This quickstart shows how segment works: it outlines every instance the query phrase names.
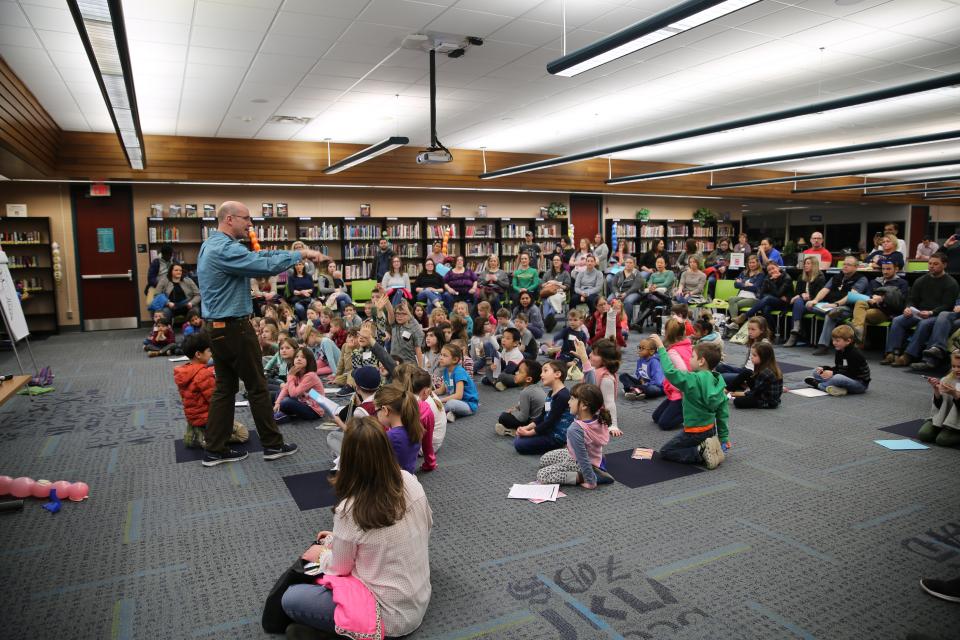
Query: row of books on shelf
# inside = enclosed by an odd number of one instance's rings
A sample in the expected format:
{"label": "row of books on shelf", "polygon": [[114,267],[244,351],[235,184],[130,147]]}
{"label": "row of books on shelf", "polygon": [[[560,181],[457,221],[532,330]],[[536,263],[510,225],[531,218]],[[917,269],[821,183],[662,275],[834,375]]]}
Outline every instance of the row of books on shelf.
{"label": "row of books on shelf", "polygon": [[0,232],[0,243],[13,244],[39,244],[44,242],[42,232],[38,230],[36,231],[22,231]]}
{"label": "row of books on shelf", "polygon": [[[708,225],[692,224],[689,232],[686,223],[670,223],[665,226],[667,230],[666,237],[685,237],[689,235],[696,238],[707,237],[732,237],[735,232],[734,225],[727,223],[718,223],[715,233],[713,227]],[[659,223],[642,223],[638,228],[636,224],[627,222],[614,222],[618,238],[657,238],[664,237],[664,225]]]}
{"label": "row of books on shelf", "polygon": [[496,225],[492,224],[467,224],[465,227],[464,234],[465,238],[496,238]]}
{"label": "row of books on shelf", "polygon": [[459,238],[458,225],[454,224],[428,224],[426,228],[427,234],[427,238],[433,240],[433,239],[442,240],[448,232],[450,240]]}
{"label": "row of books on shelf", "polygon": [[[160,218],[164,217],[171,218],[196,218],[201,210],[197,204],[171,204],[166,208],[163,203],[152,203],[150,207],[150,216]],[[288,204],[283,202],[275,203],[261,203],[261,216],[266,217],[288,217]],[[202,204],[202,217],[215,217],[217,208],[215,204]]]}
{"label": "row of books on shelf", "polygon": [[355,240],[378,240],[381,236],[380,224],[346,224],[344,227],[344,238]]}
{"label": "row of books on shelf", "polygon": [[340,225],[336,223],[330,223],[324,222],[320,224],[307,227],[301,225],[298,231],[299,239],[304,240],[340,240]]}
{"label": "row of books on shelf", "polygon": [[26,256],[8,254],[9,269],[39,267],[40,265],[39,256],[30,255]]}
{"label": "row of books on shelf", "polygon": [[48,290],[42,278],[36,277],[29,277],[27,278],[21,278],[16,281],[26,292],[36,292]]}
{"label": "row of books on shelf", "polygon": [[384,232],[388,238],[395,239],[401,239],[420,240],[420,222],[411,224],[407,223],[391,223],[385,225]]}

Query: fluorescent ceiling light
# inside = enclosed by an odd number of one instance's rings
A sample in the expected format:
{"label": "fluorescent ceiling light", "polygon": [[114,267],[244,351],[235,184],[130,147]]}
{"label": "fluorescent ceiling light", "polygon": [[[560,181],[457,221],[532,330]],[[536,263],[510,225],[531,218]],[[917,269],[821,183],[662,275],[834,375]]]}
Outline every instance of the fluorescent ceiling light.
{"label": "fluorescent ceiling light", "polygon": [[875,187],[884,187],[899,186],[917,184],[925,184],[943,182],[956,180],[960,180],[960,175],[946,175],[948,176],[931,177],[903,180],[875,182],[865,182],[861,184],[856,184],[835,186],[800,189],[794,189],[791,193],[806,193],[849,190],[858,190]]}
{"label": "fluorescent ceiling light", "polygon": [[131,169],[143,170],[145,165],[144,146],[136,100],[121,0],[67,0],[68,5],[109,112],[116,132]]}
{"label": "fluorescent ceiling light", "polygon": [[570,53],[547,64],[547,71],[552,74],[568,77],[574,76],[679,34],[748,6],[755,4],[761,0],[687,0],[578,50]]}
{"label": "fluorescent ceiling light", "polygon": [[891,165],[859,170],[854,172],[848,170],[781,177],[708,185],[707,189],[723,189],[806,181],[840,177],[850,177],[865,174],[881,173],[958,164],[960,159],[945,160],[901,165]]}
{"label": "fluorescent ceiling light", "polygon": [[408,137],[393,136],[355,153],[332,165],[323,170],[323,174],[334,174],[367,161],[382,154],[409,143]]}
{"label": "fluorescent ceiling light", "polygon": [[619,184],[658,179],[730,169],[772,164],[791,160],[804,159],[879,149],[885,149],[929,143],[960,138],[960,129],[927,135],[908,137],[818,150],[720,163],[627,176],[608,179],[605,184]]}
{"label": "fluorescent ceiling light", "polygon": [[775,112],[757,115],[620,144],[514,166],[481,174],[480,179],[490,179],[532,171],[670,142],[771,122],[885,100],[960,84],[960,72],[868,92],[799,106]]}
{"label": "fluorescent ceiling light", "polygon": [[947,200],[960,199],[960,194],[955,195],[944,195],[931,197],[927,197],[923,199],[924,201],[941,200]]}
{"label": "fluorescent ceiling light", "polygon": [[932,193],[954,191],[960,191],[960,185],[955,186],[950,186],[927,188],[921,188],[901,190],[891,191],[886,191],[866,192],[861,195],[868,196],[881,196],[902,195],[920,193]]}

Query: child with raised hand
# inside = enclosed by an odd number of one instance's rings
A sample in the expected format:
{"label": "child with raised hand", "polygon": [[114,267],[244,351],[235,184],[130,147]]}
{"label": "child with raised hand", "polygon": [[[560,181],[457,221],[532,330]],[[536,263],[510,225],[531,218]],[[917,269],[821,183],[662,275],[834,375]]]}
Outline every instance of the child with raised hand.
{"label": "child with raised hand", "polygon": [[745,371],[739,378],[735,386],[740,386],[739,381],[743,381],[748,388],[744,391],[736,391],[731,394],[734,399],[734,406],[738,408],[757,408],[774,409],[780,405],[783,388],[782,374],[777,364],[773,346],[768,343],[759,342],[751,348],[750,358],[753,365],[753,372]]}
{"label": "child with raised hand", "polygon": [[603,395],[597,385],[582,383],[573,387],[569,403],[570,412],[575,417],[566,433],[566,448],[547,452],[540,459],[537,480],[542,484],[552,484],[579,485],[587,489],[595,489],[597,485],[613,482],[613,478],[599,468],[603,457],[603,448],[608,442],[611,434],[610,415],[604,405]]}
{"label": "child with raised hand", "polygon": [[626,333],[629,329],[621,301],[617,298],[611,303],[602,297],[597,299],[596,310],[587,321],[586,328],[591,337],[589,341],[591,345],[602,339],[612,339],[621,347],[626,347]]}
{"label": "child with raised hand", "polygon": [[395,372],[395,382],[417,397],[421,423],[424,431],[421,447],[424,460],[420,470],[425,473],[437,469],[436,452],[440,447],[445,437],[447,423],[445,410],[443,404],[433,392],[432,380],[429,374],[411,363],[405,363],[398,366]]}
{"label": "child with raised hand", "polygon": [[950,356],[951,369],[949,374],[940,379],[931,376],[926,379],[933,389],[932,414],[920,427],[917,438],[926,442],[948,447],[955,447],[960,446],[960,351],[954,350]]}
{"label": "child with raised hand", "polygon": [[523,359],[516,372],[515,377],[516,386],[522,387],[517,405],[505,412],[501,413],[495,426],[495,432],[499,435],[504,436],[515,437],[517,428],[526,425],[535,420],[543,414],[546,397],[546,389],[540,384],[542,365],[534,359]]}
{"label": "child with raised hand", "polygon": [[[685,328],[683,323],[674,317],[667,321],[665,329],[666,353],[674,369],[688,372],[693,349],[691,342],[685,335]],[[662,429],[667,430],[679,428],[683,425],[682,398],[682,392],[665,377],[663,388],[666,397],[654,411],[652,416],[655,423]],[[666,371],[666,363],[661,355],[660,358],[661,367]],[[659,337],[655,344],[659,344]]]}
{"label": "child with raised hand", "polygon": [[871,379],[869,366],[863,355],[854,345],[855,332],[850,325],[840,325],[831,331],[831,337],[835,352],[835,361],[833,367],[819,367],[814,370],[812,377],[805,378],[805,382],[809,385],[833,396],[841,396],[849,394],[861,394],[866,392]]}
{"label": "child with raised hand", "polygon": [[516,328],[507,328],[501,337],[501,350],[498,356],[498,362],[493,372],[496,377],[483,378],[482,382],[495,387],[499,392],[517,386],[515,379],[516,372],[523,359],[523,355],[519,348],[520,334]]}
{"label": "child with raised hand", "polygon": [[566,431],[573,419],[573,415],[569,411],[570,392],[565,385],[567,365],[560,360],[550,360],[541,366],[541,383],[547,391],[542,415],[532,420],[526,425],[517,428],[514,446],[518,453],[539,455],[564,446],[566,439]]}
{"label": "child with raised hand", "polygon": [[441,387],[438,391],[447,413],[447,422],[454,422],[457,418],[473,415],[477,410],[479,398],[474,381],[461,364],[463,352],[459,346],[449,343],[442,348],[440,358],[442,381]]}
{"label": "child with raised hand", "polygon": [[[182,400],[187,427],[183,440],[187,448],[204,448],[205,430],[208,419],[210,403],[216,384],[214,369],[209,365],[212,355],[209,339],[205,333],[194,333],[184,339],[182,347],[184,355],[190,358],[190,362],[175,368],[173,374]],[[249,437],[247,428],[235,421],[229,443],[242,443],[247,441]]]}
{"label": "child with raised hand", "polygon": [[412,474],[416,472],[416,462],[424,435],[424,431],[420,418],[420,409],[416,397],[410,392],[396,384],[392,384],[380,388],[375,395],[376,417],[385,429],[400,468]]}
{"label": "child with raised hand", "polygon": [[374,323],[365,321],[358,333],[358,347],[351,353],[352,363],[352,368],[356,369],[362,366],[369,365],[376,367],[382,365],[391,377],[395,366],[395,362],[382,345],[377,342],[374,336],[376,329]]}
{"label": "child with raised hand", "polygon": [[656,355],[656,347],[652,340],[642,339],[638,345],[638,359],[634,375],[620,373],[619,378],[625,392],[625,399],[633,401],[659,397],[664,395],[663,385],[664,377],[659,359]]}
{"label": "child with raised hand", "polygon": [[584,380],[588,383],[596,385],[602,391],[603,403],[611,418],[607,422],[612,436],[619,437],[623,434],[618,426],[617,419],[616,399],[618,386],[616,375],[620,365],[621,353],[615,342],[608,338],[604,338],[594,344],[592,352],[588,355],[584,344],[578,340],[576,344],[576,352],[578,357],[584,364]]}
{"label": "child with raised hand", "polygon": [[314,390],[325,396],[325,391],[322,383],[316,372],[317,368],[316,360],[310,348],[303,346],[297,349],[291,366],[288,371],[286,383],[281,387],[274,406],[275,419],[279,422],[293,418],[312,420],[324,415],[324,410],[314,399],[310,397],[309,392]]}
{"label": "child with raised hand", "polygon": [[690,359],[690,371],[684,371],[675,367],[658,334],[653,334],[649,337],[657,346],[666,379],[682,393],[683,430],[661,447],[659,453],[663,459],[690,464],[703,463],[707,469],[715,469],[724,459],[724,450],[729,448],[728,418],[729,410],[726,387],[722,377],[712,370],[720,361],[719,349],[712,342],[696,345]]}

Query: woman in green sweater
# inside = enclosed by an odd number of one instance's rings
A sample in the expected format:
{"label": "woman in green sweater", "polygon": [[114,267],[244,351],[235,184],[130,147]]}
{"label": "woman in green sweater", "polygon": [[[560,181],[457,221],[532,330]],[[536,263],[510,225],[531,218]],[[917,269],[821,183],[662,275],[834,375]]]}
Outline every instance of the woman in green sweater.
{"label": "woman in green sweater", "polygon": [[670,295],[675,283],[676,277],[672,270],[666,269],[666,260],[662,257],[658,257],[655,264],[655,269],[647,278],[644,296],[641,300],[641,314],[637,321],[632,328],[642,331],[648,318],[657,306],[669,306],[671,302]]}
{"label": "woman in green sweater", "polygon": [[513,301],[514,305],[519,305],[519,295],[525,291],[529,292],[534,300],[538,299],[538,292],[540,284],[539,274],[535,268],[531,267],[529,254],[522,252],[519,256],[519,267],[513,272],[511,297]]}

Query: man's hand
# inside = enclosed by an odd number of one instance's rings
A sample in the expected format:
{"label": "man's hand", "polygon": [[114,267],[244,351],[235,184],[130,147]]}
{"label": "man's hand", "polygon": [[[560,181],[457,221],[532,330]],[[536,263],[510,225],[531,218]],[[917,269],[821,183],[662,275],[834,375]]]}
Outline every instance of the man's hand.
{"label": "man's hand", "polygon": [[830,379],[833,375],[833,371],[829,370],[825,370],[820,373],[820,377],[824,380],[826,380]]}
{"label": "man's hand", "polygon": [[317,263],[328,262],[332,259],[321,252],[309,249],[302,249],[300,252],[302,258]]}

